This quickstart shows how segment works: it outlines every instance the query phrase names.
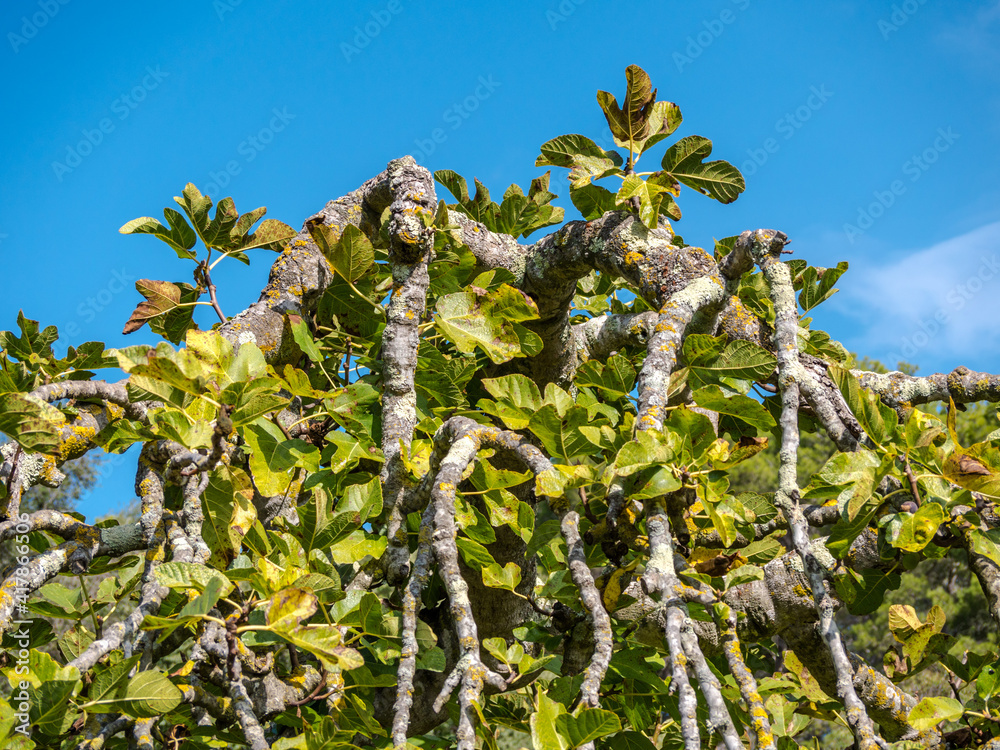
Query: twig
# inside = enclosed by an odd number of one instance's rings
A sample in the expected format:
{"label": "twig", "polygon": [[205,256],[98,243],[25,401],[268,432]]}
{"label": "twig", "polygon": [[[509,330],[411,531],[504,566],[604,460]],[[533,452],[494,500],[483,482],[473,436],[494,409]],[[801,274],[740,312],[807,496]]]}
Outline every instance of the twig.
{"label": "twig", "polygon": [[211,278],[209,265],[204,261],[199,264],[199,269],[207,288],[210,297],[211,305],[222,323],[226,323],[227,319],[219,305],[216,294],[216,288]]}
{"label": "twig", "polygon": [[917,481],[913,473],[908,456],[904,456],[904,468],[905,474],[908,480],[915,503],[919,509],[922,502],[917,483]]}
{"label": "twig", "polygon": [[315,700],[319,699],[319,695],[323,688],[327,687],[327,675],[324,669],[320,682],[312,692],[307,696],[300,700],[292,701],[287,704],[288,706],[299,707]]}

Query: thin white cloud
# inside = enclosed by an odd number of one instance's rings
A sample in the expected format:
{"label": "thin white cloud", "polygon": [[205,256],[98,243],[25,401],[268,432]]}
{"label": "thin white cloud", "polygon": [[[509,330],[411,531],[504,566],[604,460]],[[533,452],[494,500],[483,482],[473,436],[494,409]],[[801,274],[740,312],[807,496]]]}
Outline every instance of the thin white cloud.
{"label": "thin white cloud", "polygon": [[991,70],[1000,59],[1000,50],[997,45],[1000,40],[1000,0],[995,0],[969,14],[961,21],[944,25],[936,40],[946,51],[961,55],[968,61],[982,68]]}
{"label": "thin white cloud", "polygon": [[948,362],[954,365],[997,361],[1000,347],[1000,221],[923,249],[879,263],[877,255],[852,264],[852,269],[839,285],[842,290],[834,307],[842,314],[856,321],[853,334],[844,337],[844,343],[861,354],[878,357],[892,367],[900,359],[922,365],[922,369]]}

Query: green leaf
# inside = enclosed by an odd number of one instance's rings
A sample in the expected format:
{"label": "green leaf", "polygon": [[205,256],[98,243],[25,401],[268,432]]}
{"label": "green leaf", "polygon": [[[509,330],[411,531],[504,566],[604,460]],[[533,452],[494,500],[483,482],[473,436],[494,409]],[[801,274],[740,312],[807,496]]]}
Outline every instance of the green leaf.
{"label": "green leaf", "polygon": [[207,383],[222,376],[222,372],[211,368],[192,351],[182,349],[176,351],[166,343],[161,343],[154,349],[147,347],[130,347],[114,350],[118,360],[119,367],[129,374],[129,392],[137,398],[147,399],[151,396],[182,408],[188,406],[193,399],[201,396],[209,390]]}
{"label": "green leaf", "polygon": [[193,450],[210,447],[213,430],[211,423],[205,420],[195,420],[184,412],[169,408],[164,409],[151,409],[148,414],[151,429],[158,438],[171,440]]}
{"label": "green leaf", "polygon": [[277,634],[294,645],[311,653],[319,659],[324,668],[331,671],[351,669],[363,666],[364,661],[358,652],[343,645],[343,639],[339,628],[335,625],[309,625],[304,622],[318,609],[318,601],[312,593],[297,589],[287,589],[274,595],[268,615],[268,626]]}
{"label": "green leaf", "polygon": [[34,750],[37,746],[28,736],[30,729],[25,728],[18,732],[18,727],[22,727],[22,718],[17,715],[14,709],[7,700],[0,699],[0,742],[6,750]]}
{"label": "green leaf", "polygon": [[151,330],[175,345],[184,340],[188,331],[192,329],[197,330],[197,326],[193,321],[193,315],[195,307],[192,303],[197,302],[203,292],[198,287],[182,282],[173,284],[179,292],[178,304],[167,310],[161,314],[151,317],[146,320]]}
{"label": "green leaf", "polygon": [[713,385],[694,391],[693,400],[699,407],[722,414],[730,415],[762,431],[768,431],[775,426],[774,420],[770,414],[758,401],[738,394],[727,398],[718,385]]}
{"label": "green leaf", "polygon": [[804,312],[809,311],[833,295],[837,290],[832,287],[848,268],[848,262],[839,262],[836,268],[821,268],[807,267],[801,276],[802,289],[799,294],[799,304]]}
{"label": "green leaf", "polygon": [[341,234],[338,227],[330,227],[318,222],[310,222],[306,226],[313,239],[334,270],[347,281],[352,283],[364,276],[374,263],[374,249],[369,239],[354,225],[347,225]]}
{"label": "green leaf", "polygon": [[71,589],[59,583],[49,583],[37,590],[42,601],[35,600],[28,605],[32,610],[49,617],[60,618],[78,619],[87,612],[82,605],[83,597],[82,589],[78,588]]}
{"label": "green leaf", "polygon": [[560,704],[549,698],[543,690],[538,690],[535,703],[535,712],[529,717],[529,723],[534,750],[569,750],[569,739],[557,729],[557,722],[560,715],[565,714],[565,708]]}
{"label": "green leaf", "polygon": [[204,242],[204,233],[210,224],[208,213],[214,203],[211,198],[202,194],[193,183],[187,183],[182,191],[182,196],[175,196],[174,200],[185,212]]}
{"label": "green leaf", "polygon": [[18,311],[17,323],[22,335],[18,336],[8,331],[0,332],[0,347],[7,356],[12,357],[23,363],[29,363],[40,359],[45,360],[55,358],[51,345],[58,339],[58,331],[56,326],[48,326],[40,332],[38,322],[25,317],[22,311]]}
{"label": "green leaf", "polygon": [[582,363],[577,370],[575,377],[576,386],[587,386],[596,388],[604,393],[605,397],[615,400],[627,398],[635,386],[636,372],[632,365],[626,357],[616,354],[607,359],[603,364],[593,360]]}
{"label": "green leaf", "polygon": [[299,439],[286,440],[278,427],[269,419],[261,418],[244,428],[243,435],[251,449],[249,462],[254,481],[258,489],[264,496],[273,497],[284,493],[290,485],[293,478],[293,468],[303,468],[310,472],[318,470],[320,453],[316,447]]}
{"label": "green leaf", "polygon": [[521,570],[519,566],[512,562],[506,563],[502,569],[499,564],[494,562],[482,568],[482,576],[484,585],[491,588],[497,588],[514,591],[521,581]]}
{"label": "green leaf", "polygon": [[313,339],[312,334],[307,323],[299,315],[289,315],[288,318],[291,332],[294,340],[303,353],[313,362],[319,363],[323,362],[325,358]]}
{"label": "green leaf", "polygon": [[649,135],[643,140],[636,142],[639,154],[644,152],[660,141],[670,136],[679,126],[683,119],[680,109],[675,103],[664,101],[654,102],[650,110],[648,125]]}
{"label": "green leaf", "polygon": [[532,416],[542,405],[542,397],[537,385],[529,377],[519,374],[515,374],[499,378],[483,379],[482,386],[500,402],[495,403],[484,400],[479,401],[479,407],[488,413],[501,418],[508,428],[516,430],[526,428]]}
{"label": "green leaf", "polygon": [[680,446],[681,439],[675,433],[652,430],[644,430],[636,433],[635,439],[622,446],[613,463],[613,468],[618,476],[629,476],[650,466],[667,464],[674,459]]}
{"label": "green leaf", "polygon": [[67,681],[44,682],[40,687],[29,690],[31,707],[30,712],[31,721],[43,735],[54,737],[67,732],[80,713],[71,707],[70,700],[75,691],[74,683]]}
{"label": "green leaf", "polygon": [[584,407],[573,406],[561,416],[556,405],[547,404],[531,415],[527,428],[538,437],[549,455],[567,460],[571,458],[592,453],[594,446],[578,428],[590,425],[593,421]]}
{"label": "green leaf", "polygon": [[[242,251],[259,248],[271,250],[277,252],[282,249],[286,241],[297,236],[296,230],[281,221],[270,219],[264,219],[253,234],[237,237],[236,234],[241,225],[234,228],[232,239],[235,243],[226,250],[227,254],[247,263]],[[262,213],[267,210],[262,208],[256,210]],[[234,245],[238,250],[234,252],[233,247]]]}
{"label": "green leaf", "polygon": [[952,698],[938,697],[925,697],[911,709],[908,718],[909,723],[919,731],[926,731],[932,729],[943,721],[957,721],[964,714],[964,708],[961,702]]}
{"label": "green leaf", "polygon": [[994,696],[1000,687],[1000,673],[995,666],[985,666],[976,680],[976,687],[977,695],[984,700],[988,700]]}
{"label": "green leaf", "polygon": [[645,180],[637,175],[630,175],[624,178],[622,185],[615,198],[616,203],[620,206],[627,203],[633,198],[638,198],[640,203],[639,217],[648,228],[654,229],[658,226],[662,194],[668,189],[651,179]]}
{"label": "green leaf", "polygon": [[991,529],[984,531],[973,528],[969,530],[970,550],[975,553],[986,557],[997,566],[1000,567],[1000,529]]}
{"label": "green leaf", "polygon": [[844,574],[835,577],[835,586],[838,594],[845,603],[850,613],[859,616],[872,614],[882,605],[886,592],[898,589],[901,581],[899,573],[887,573],[876,570],[865,570],[860,574],[848,568]]}
{"label": "green leaf", "polygon": [[852,412],[857,418],[868,435],[877,445],[884,445],[900,437],[899,420],[895,410],[882,402],[878,396],[870,391],[860,388],[857,378],[848,369],[831,365],[828,369],[830,376],[838,386]]}
{"label": "green leaf", "polygon": [[591,183],[581,187],[570,186],[570,199],[585,220],[590,221],[598,219],[606,213],[619,210],[615,194],[603,187]]}
{"label": "green leaf", "polygon": [[422,341],[419,347],[417,369],[415,377],[415,386],[418,392],[435,401],[442,407],[456,407],[468,405],[465,388],[476,372],[475,358],[460,356],[447,356],[430,343]]}
{"label": "green leaf", "polygon": [[639,732],[633,731],[627,731],[618,734],[611,738],[606,746],[610,750],[656,750],[656,746],[647,738]]}
{"label": "green leaf", "polygon": [[[232,406],[230,417],[234,427],[238,428],[255,421],[260,417],[279,411],[289,404],[290,399],[278,394],[284,384],[276,378],[257,377],[253,379],[240,380],[224,388],[220,398],[221,403]],[[240,355],[250,352],[252,345],[248,343],[241,346]]]}
{"label": "green leaf", "polygon": [[834,526],[825,544],[832,555],[839,558],[847,554],[852,541],[868,526],[882,502],[874,493],[885,471],[876,454],[866,449],[861,449],[855,452],[835,454],[813,478],[801,495],[810,500],[825,500],[836,497],[841,517]]}
{"label": "green leaf", "polygon": [[948,516],[945,510],[937,503],[928,500],[923,503],[914,514],[904,517],[900,531],[892,546],[910,552],[918,552],[926,547],[932,540],[940,525],[948,520]]}
{"label": "green leaf", "polygon": [[207,247],[227,247],[231,240],[230,233],[238,223],[239,215],[235,208],[233,199],[229,196],[220,200],[216,206],[215,217],[204,227],[195,227]]}
{"label": "green leaf", "polygon": [[690,462],[699,462],[715,442],[716,438],[714,428],[710,419],[703,414],[693,411],[685,406],[672,410],[665,423],[665,429],[675,432],[682,438],[677,454],[685,461]]}
{"label": "green leaf", "polygon": [[584,708],[575,716],[568,714],[557,715],[557,727],[560,734],[568,739],[571,747],[579,747],[598,738],[621,731],[622,727],[619,717],[611,711],[597,708]]}
{"label": "green leaf", "polygon": [[[564,219],[564,209],[545,204],[541,204],[518,193],[506,196],[499,208],[494,231],[509,234],[514,237],[527,236],[538,229],[559,223]],[[510,188],[518,188],[515,184]]]}
{"label": "green leaf", "polygon": [[775,356],[766,350],[750,342],[740,340],[727,343],[725,337],[714,337],[702,334],[692,334],[686,337],[682,349],[684,360],[687,364],[693,377],[692,388],[699,388],[708,384],[720,382],[726,385],[735,380],[762,380],[768,378],[773,372],[777,364]]}
{"label": "green leaf", "polygon": [[205,517],[203,536],[206,543],[212,551],[211,564],[217,567],[226,568],[242,549],[243,539],[255,525],[259,527],[255,506],[252,501],[254,494],[250,479],[243,470],[221,465],[209,474],[209,482],[202,496],[202,506]]}
{"label": "green leaf", "polygon": [[541,154],[536,158],[535,166],[557,166],[570,168],[582,164],[607,162],[609,167],[618,167],[623,163],[620,155],[613,151],[606,151],[602,149],[592,140],[582,135],[576,134],[570,134],[557,137],[543,144],[540,148]]}
{"label": "green leaf", "polygon": [[457,547],[467,565],[474,569],[482,570],[492,565],[499,567],[494,559],[485,546],[473,540],[459,536],[456,540]]}
{"label": "green leaf", "polygon": [[191,249],[197,241],[197,236],[182,215],[176,210],[169,208],[164,208],[164,215],[169,225],[169,229],[152,217],[140,217],[125,224],[118,231],[123,234],[152,234],[168,244],[175,252],[179,258],[188,259],[196,259],[196,254]]}
{"label": "green leaf", "polygon": [[0,397],[0,431],[19,443],[26,451],[52,454],[57,451],[61,443],[60,430],[65,424],[65,417],[57,408],[33,395],[17,393],[2,393]]}
{"label": "green leaf", "polygon": [[630,495],[633,498],[638,500],[662,497],[679,489],[682,484],[680,480],[668,466],[661,466],[651,470],[647,469],[638,473]]}
{"label": "green leaf", "polygon": [[108,711],[119,711],[135,718],[155,718],[171,711],[180,705],[183,697],[181,692],[161,671],[149,670],[138,674],[130,680],[122,697],[111,702]]}
{"label": "green leaf", "polygon": [[504,282],[499,288],[488,291],[480,290],[464,291],[439,297],[436,304],[435,322],[441,333],[454,343],[458,350],[466,354],[472,354],[478,347],[495,363],[500,364],[523,354],[515,324],[538,318],[537,308],[533,300]]}
{"label": "green leaf", "polygon": [[383,503],[382,485],[379,477],[375,477],[367,483],[351,485],[347,487],[343,498],[337,507],[338,514],[347,514],[352,524],[360,526],[369,519],[378,517],[382,513]]}
{"label": "green leaf", "polygon": [[620,145],[629,147],[631,151],[638,152],[642,150],[641,144],[651,135],[650,121],[657,91],[652,88],[651,81],[647,73],[637,65],[629,65],[626,69],[627,88],[623,107],[619,106],[615,97],[607,91],[598,91],[597,98],[616,142]]}
{"label": "green leaf", "polygon": [[458,174],[452,170],[438,170],[433,173],[435,181],[444,186],[455,198],[459,204],[466,204],[469,200],[469,195],[466,180]]}
{"label": "green leaf", "polygon": [[317,611],[319,604],[318,598],[312,592],[293,587],[284,589],[274,594],[267,612],[267,626],[277,632],[293,629],[309,619]]}
{"label": "green leaf", "polygon": [[712,143],[709,139],[699,136],[687,136],[668,148],[661,162],[662,168],[680,182],[701,192],[723,203],[732,203],[745,188],[744,178],[736,167],[723,160],[703,162],[712,153]]}
{"label": "green leaf", "polygon": [[203,593],[210,582],[217,581],[222,585],[221,596],[227,596],[235,586],[222,572],[201,564],[180,562],[166,562],[160,564],[155,570],[155,577],[161,585],[181,590],[194,589]]}

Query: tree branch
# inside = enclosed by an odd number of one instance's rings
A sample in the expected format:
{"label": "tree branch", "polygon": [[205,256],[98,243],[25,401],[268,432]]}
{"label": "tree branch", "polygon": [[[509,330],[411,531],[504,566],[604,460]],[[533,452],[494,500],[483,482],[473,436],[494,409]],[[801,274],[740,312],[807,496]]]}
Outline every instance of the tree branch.
{"label": "tree branch", "polygon": [[871,750],[882,745],[864,705],[858,697],[853,684],[853,671],[834,619],[835,606],[825,584],[825,572],[810,546],[808,526],[800,507],[797,474],[799,384],[795,377],[802,369],[798,357],[798,318],[792,281],[787,267],[777,259],[788,238],[782,233],[771,230],[757,230],[751,251],[770,288],[770,297],[776,313],[774,344],[777,353],[782,404],[781,420],[782,442],[780,451],[779,486],[774,500],[789,520],[792,540],[808,574],[820,619],[820,628],[833,662],[837,677],[837,695],[845,706],[847,718],[859,750]]}

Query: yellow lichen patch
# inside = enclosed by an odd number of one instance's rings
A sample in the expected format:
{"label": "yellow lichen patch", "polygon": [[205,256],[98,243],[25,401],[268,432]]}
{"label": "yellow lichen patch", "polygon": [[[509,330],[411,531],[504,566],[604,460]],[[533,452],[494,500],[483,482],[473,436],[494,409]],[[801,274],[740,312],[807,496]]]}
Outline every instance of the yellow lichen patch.
{"label": "yellow lichen patch", "polygon": [[76,458],[84,454],[88,448],[93,437],[97,431],[96,426],[70,424],[63,431],[63,441],[59,447],[58,454],[60,462]]}
{"label": "yellow lichen patch", "polygon": [[101,540],[101,534],[98,528],[85,524],[80,524],[75,531],[74,537],[80,544],[90,547],[95,547],[99,545]]}
{"label": "yellow lichen patch", "polygon": [[631,250],[625,254],[624,259],[624,263],[627,265],[636,265],[644,259],[644,255],[634,250]]}
{"label": "yellow lichen patch", "polygon": [[302,668],[300,667],[284,678],[286,682],[301,689],[305,689],[307,672]]}
{"label": "yellow lichen patch", "polygon": [[39,470],[39,476],[43,483],[57,483],[59,478],[59,473],[54,457],[46,456]]}

